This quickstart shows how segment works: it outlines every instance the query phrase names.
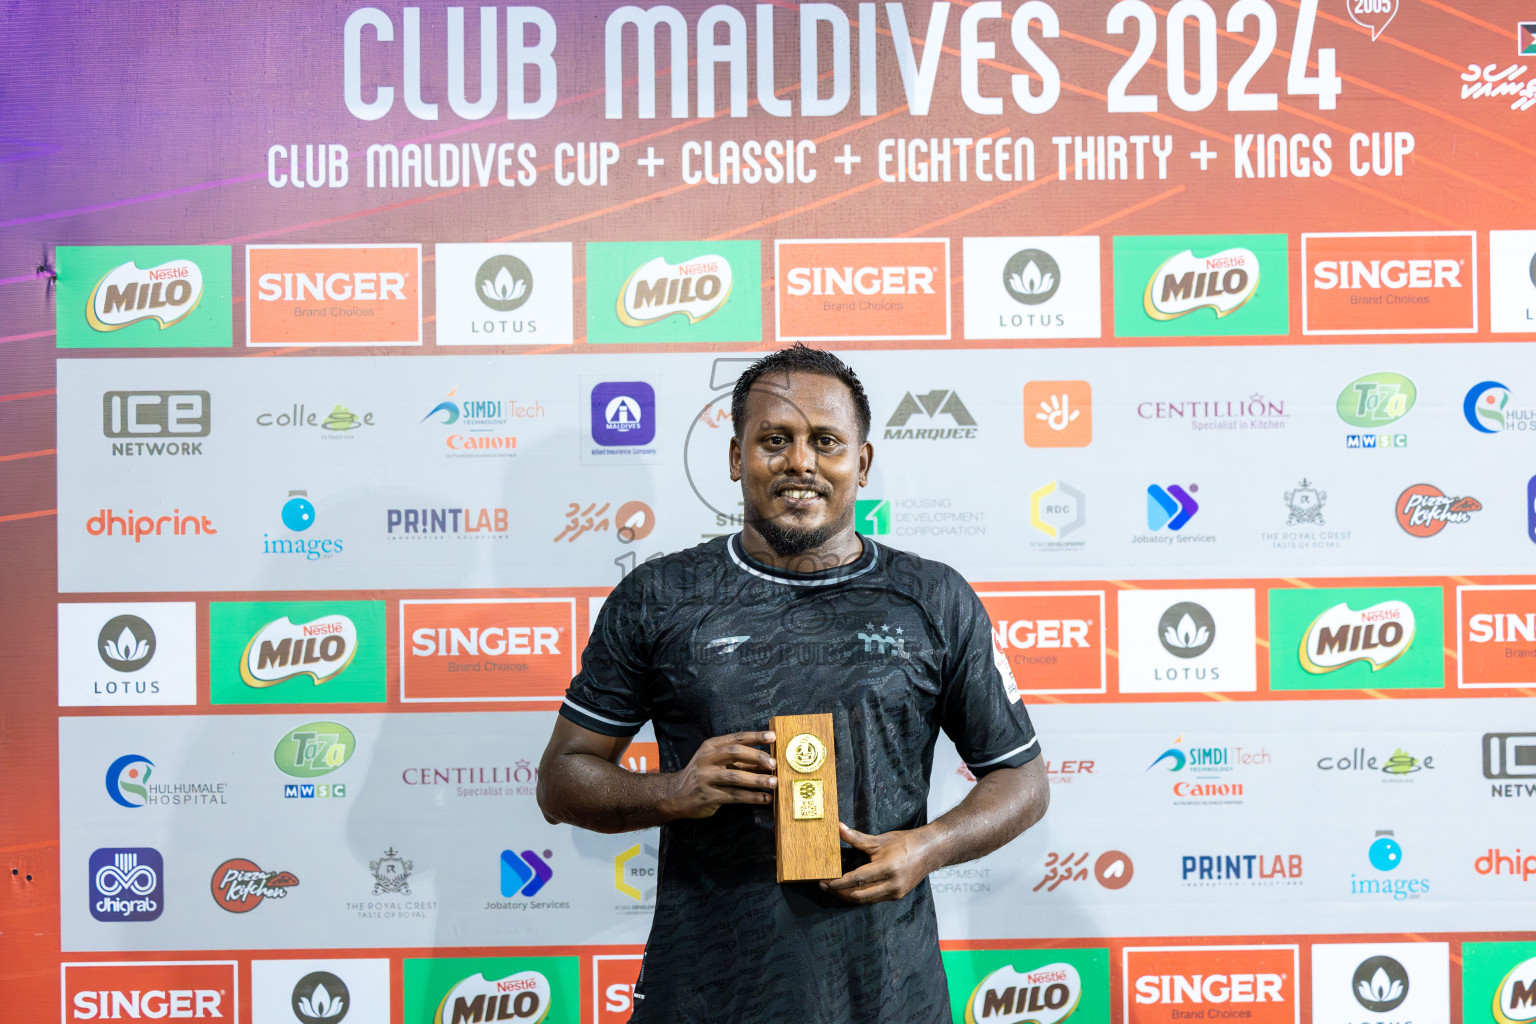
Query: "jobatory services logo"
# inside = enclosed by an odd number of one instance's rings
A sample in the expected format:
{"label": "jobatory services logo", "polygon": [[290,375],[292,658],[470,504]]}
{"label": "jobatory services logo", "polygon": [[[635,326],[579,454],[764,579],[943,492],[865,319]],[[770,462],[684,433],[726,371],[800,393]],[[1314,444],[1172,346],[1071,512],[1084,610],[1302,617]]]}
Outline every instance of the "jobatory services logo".
{"label": "jobatory services logo", "polygon": [[164,866],[161,852],[151,848],[113,848],[96,849],[90,856],[88,863],[88,893],[90,912],[96,920],[106,922],[141,922],[159,919],[164,909]]}
{"label": "jobatory services logo", "polygon": [[1030,539],[1030,549],[1061,552],[1081,550],[1086,547],[1086,541],[1081,539],[1068,539],[1086,524],[1086,495],[1067,481],[1051,480],[1031,491],[1029,520],[1031,527],[1048,540]]}
{"label": "jobatory services logo", "polygon": [[587,342],[594,344],[639,344],[709,342],[756,342],[762,339],[761,246],[757,241],[588,243],[586,247],[587,303]]}
{"label": "jobatory services logo", "polygon": [[1531,1024],[1536,1021],[1536,942],[1462,942],[1462,1020],[1467,1022],[1492,1020],[1493,1024]]}
{"label": "jobatory services logo", "polygon": [[1154,534],[1164,530],[1174,533],[1181,531],[1200,509],[1200,505],[1192,495],[1199,490],[1198,484],[1191,484],[1186,487],[1176,484],[1163,485],[1153,484],[1147,487],[1147,530]]}
{"label": "jobatory services logo", "polygon": [[1240,235],[1115,237],[1113,241],[1115,324],[1115,337],[1232,336],[1280,335],[1289,333],[1288,236],[1280,235]]}
{"label": "jobatory services logo", "polygon": [[70,348],[232,347],[232,249],[228,246],[59,246],[56,251],[58,273],[56,314],[57,348]]}
{"label": "jobatory services logo", "polygon": [[949,389],[934,389],[924,393],[905,392],[886,424],[883,436],[884,440],[975,440],[980,428],[957,392]]}
{"label": "jobatory services logo", "polygon": [[[1458,620],[1458,686],[1469,688],[1511,687],[1536,684],[1536,587],[1464,585],[1457,588]],[[1532,765],[1536,767],[1536,747],[1533,747]]]}
{"label": "jobatory services logo", "polygon": [[1450,974],[1449,944],[1442,942],[1390,942],[1314,943],[1311,948],[1312,1018],[1314,1024],[1374,1024],[1381,1021],[1412,1021],[1416,1024],[1450,1024],[1449,978]]}
{"label": "jobatory services logo", "polygon": [[210,890],[216,904],[222,909],[232,913],[246,913],[255,909],[267,900],[281,901],[287,897],[291,888],[300,884],[298,877],[286,870],[265,870],[249,859],[238,857],[226,860],[214,869],[210,882]]}
{"label": "jobatory services logo", "polygon": [[440,1024],[487,1024],[491,1022],[514,1021],[541,1024],[579,1024],[581,1005],[579,992],[580,960],[577,956],[545,956],[537,957],[488,957],[427,959],[405,958],[403,968],[405,1020]]}
{"label": "jobatory services logo", "polygon": [[1439,534],[1449,524],[1466,524],[1472,521],[1473,515],[1484,507],[1476,498],[1466,495],[1448,495],[1434,484],[1420,483],[1409,486],[1397,498],[1395,512],[1398,523],[1410,536],[1425,538]]}
{"label": "jobatory services logo", "polygon": [[963,239],[965,337],[976,339],[1100,338],[1100,244],[1098,236],[1060,236],[1056,237],[970,238]]}
{"label": "jobatory services logo", "polygon": [[1270,688],[1274,690],[1320,690],[1441,688],[1443,684],[1442,590],[1437,587],[1406,587],[1398,588],[1320,588],[1270,589],[1269,596],[1269,632]]}
{"label": "jobatory services logo", "polygon": [[251,1024],[388,1024],[391,1019],[390,994],[390,963],[388,959],[367,959],[346,957],[334,959],[251,960]]}
{"label": "jobatory services logo", "polygon": [[1536,330],[1536,230],[1511,231],[1493,230],[1489,233],[1490,323],[1493,333],[1530,333]]}
{"label": "jobatory services logo", "polygon": [[1216,946],[1124,947],[1122,951],[1122,973],[1124,981],[1124,1020],[1129,1024],[1172,1024],[1198,1012],[1206,1020],[1238,1014],[1250,1024],[1300,1024],[1297,945],[1275,945],[1271,946]]}
{"label": "jobatory services logo", "polygon": [[539,243],[440,243],[435,246],[436,346],[568,344],[574,340],[572,246],[569,242]]}
{"label": "jobatory services logo", "polygon": [[1106,693],[1106,653],[1104,641],[1104,595],[1102,591],[979,592],[991,621],[995,647],[1007,661],[1022,693]]}
{"label": "jobatory services logo", "polygon": [[301,346],[328,347],[421,345],[421,245],[414,243],[377,243],[369,245],[247,245],[246,343],[248,347]]}
{"label": "jobatory services logo", "polygon": [[1302,291],[1302,333],[1318,335],[1475,333],[1477,329],[1477,286],[1476,235],[1473,231],[1301,235],[1301,255],[1304,279]]}
{"label": "jobatory services logo", "polygon": [[196,704],[197,612],[193,602],[143,602],[139,603],[61,603],[58,607],[58,674],[60,706],[118,706]]}
{"label": "jobatory services logo", "polygon": [[544,850],[542,855],[530,849],[519,852],[505,848],[500,855],[500,893],[505,899],[520,896],[530,898],[539,893],[555,874],[547,862],[552,857],[551,850]]}
{"label": "jobatory services logo", "polygon": [[1417,399],[1417,390],[1413,381],[1403,375],[1389,372],[1379,372],[1366,375],[1345,386],[1335,403],[1338,415],[1345,423],[1357,428],[1365,428],[1374,432],[1346,434],[1346,449],[1406,448],[1408,438],[1407,434],[1377,432],[1401,419],[1411,411]]}
{"label": "jobatory services logo", "polygon": [[385,698],[384,601],[320,602],[216,602],[210,605],[210,683],[212,704],[384,702]]}
{"label": "jobatory services logo", "polygon": [[[218,1024],[235,1024],[239,1004],[238,961],[135,961],[123,962],[61,963],[61,1021],[135,1020],[183,1017]],[[268,1019],[258,1019],[257,1024],[272,1024]]]}
{"label": "jobatory services logo", "polygon": [[1026,446],[1037,448],[1086,447],[1092,443],[1092,391],[1088,381],[1031,381],[1026,383],[1023,394],[1024,416],[1024,438]]}
{"label": "jobatory services logo", "polygon": [[110,391],[103,394],[103,435],[112,439],[111,452],[114,457],[176,457],[199,456],[203,454],[203,442],[193,438],[205,438],[211,433],[211,397],[208,391],[190,390],[186,391]]}
{"label": "jobatory services logo", "polygon": [[1255,658],[1255,592],[1250,589],[1212,589],[1208,590],[1153,590],[1121,591],[1117,596],[1119,612],[1120,691],[1126,693],[1226,692],[1255,690],[1258,682]]}
{"label": "jobatory services logo", "polygon": [[533,599],[494,599],[400,600],[401,672],[401,700],[405,702],[560,700],[578,667],[579,650],[575,625],[575,600],[571,598]]}
{"label": "jobatory services logo", "polygon": [[950,338],[949,239],[844,239],[775,241],[777,335],[780,341],[891,340],[944,340]]}

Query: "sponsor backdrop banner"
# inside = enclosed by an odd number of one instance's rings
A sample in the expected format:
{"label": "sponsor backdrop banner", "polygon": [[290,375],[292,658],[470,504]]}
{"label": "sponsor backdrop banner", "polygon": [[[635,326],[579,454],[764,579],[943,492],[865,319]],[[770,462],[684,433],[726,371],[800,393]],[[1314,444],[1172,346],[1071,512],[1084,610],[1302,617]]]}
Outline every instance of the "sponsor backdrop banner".
{"label": "sponsor backdrop banner", "polygon": [[[841,353],[868,388],[876,459],[855,522],[869,540],[951,563],[975,585],[1040,733],[1054,802],[1043,824],[997,853],[932,875],[955,1021],[967,1024],[1536,1024],[1536,142],[1536,8],[1521,0],[1253,0],[511,5],[121,3],[60,2],[8,8],[0,82],[0,536],[8,664],[0,721],[0,976],[9,1018],[70,1021],[192,1019],[231,1024],[612,1024],[626,1020],[656,898],[657,832],[604,836],[546,823],[536,806],[537,762],[599,607],[640,563],[740,529],[742,501],[725,468],[734,380],[762,352],[800,339]],[[962,800],[974,781],[944,740],[932,768],[931,816]],[[629,771],[657,770],[660,750],[646,728],[621,758]]]}

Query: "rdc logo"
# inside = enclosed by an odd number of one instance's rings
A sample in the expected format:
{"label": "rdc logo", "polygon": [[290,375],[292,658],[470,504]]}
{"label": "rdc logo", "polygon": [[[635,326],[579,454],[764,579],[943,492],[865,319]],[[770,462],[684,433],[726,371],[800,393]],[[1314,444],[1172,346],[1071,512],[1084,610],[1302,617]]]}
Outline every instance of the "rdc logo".
{"label": "rdc logo", "polygon": [[163,910],[163,860],[159,851],[151,848],[103,848],[92,852],[88,865],[88,881],[90,908],[93,917],[101,921],[147,921],[159,918]]}

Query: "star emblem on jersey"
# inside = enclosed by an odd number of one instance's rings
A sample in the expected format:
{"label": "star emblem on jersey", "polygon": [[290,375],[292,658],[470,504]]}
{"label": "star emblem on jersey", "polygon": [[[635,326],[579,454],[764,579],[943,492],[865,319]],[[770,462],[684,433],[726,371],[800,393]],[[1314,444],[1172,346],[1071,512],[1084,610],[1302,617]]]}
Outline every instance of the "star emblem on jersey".
{"label": "star emblem on jersey", "polygon": [[806,774],[816,771],[825,763],[826,751],[824,744],[815,735],[808,733],[801,733],[791,739],[786,749],[786,757],[791,767],[798,773]]}
{"label": "star emblem on jersey", "polygon": [[898,626],[893,632],[897,635],[892,635],[888,624],[882,623],[878,630],[872,623],[866,623],[865,632],[856,633],[857,638],[864,643],[864,653],[889,654],[908,660],[910,656],[905,649],[905,638],[901,636],[903,628]]}

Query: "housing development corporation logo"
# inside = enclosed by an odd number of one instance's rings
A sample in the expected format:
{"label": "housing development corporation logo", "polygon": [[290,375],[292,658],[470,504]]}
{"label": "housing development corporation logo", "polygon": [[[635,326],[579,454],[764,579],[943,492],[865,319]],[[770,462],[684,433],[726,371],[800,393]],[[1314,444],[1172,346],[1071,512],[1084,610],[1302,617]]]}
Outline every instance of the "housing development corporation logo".
{"label": "housing development corporation logo", "polygon": [[1125,947],[1122,952],[1122,967],[1125,989],[1125,1021],[1129,1024],[1171,1024],[1195,1014],[1206,1020],[1239,1015],[1249,1024],[1299,1024],[1298,949],[1295,945],[1239,946]]}
{"label": "housing development corporation logo", "polygon": [[384,602],[342,601],[338,602],[289,602],[215,603],[210,606],[210,675],[212,704],[369,701],[384,701]]}
{"label": "housing development corporation logo", "polygon": [[574,599],[487,599],[418,600],[404,599],[400,602],[401,655],[401,697],[402,701],[518,701],[559,700],[578,667]]}
{"label": "housing development corporation logo", "polygon": [[1304,335],[1472,333],[1477,330],[1476,232],[1468,231],[1301,235],[1303,281],[1302,327]]}
{"label": "housing development corporation logo", "polygon": [[231,347],[231,248],[227,246],[59,246],[56,252],[58,273],[57,340],[58,348]]}
{"label": "housing development corporation logo", "polygon": [[246,344],[250,346],[416,346],[421,344],[420,244],[412,243],[381,243],[363,246],[292,245],[247,245],[246,310]]}
{"label": "housing development corporation logo", "polygon": [[107,922],[139,922],[159,919],[164,909],[164,865],[160,852],[151,848],[104,848],[93,851],[88,860],[88,896],[91,915],[97,920]]}
{"label": "housing development corporation logo", "polygon": [[781,241],[775,242],[777,332],[779,340],[942,340],[950,337],[949,239],[864,239]]}
{"label": "housing development corporation logo", "polygon": [[1398,497],[1395,507],[1397,521],[1404,531],[1415,537],[1423,538],[1437,535],[1449,524],[1465,524],[1471,521],[1473,514],[1483,509],[1482,505],[1475,497],[1448,495],[1435,485],[1420,483],[1406,488]]}
{"label": "housing development corporation logo", "polygon": [[1277,690],[1438,688],[1443,686],[1442,611],[1439,587],[1405,587],[1401,588],[1323,588],[1271,589],[1269,596],[1270,688]]}
{"label": "housing development corporation logo", "polygon": [[1287,236],[1283,235],[1235,235],[1120,237],[1114,238],[1115,290],[1115,333],[1117,337],[1211,336],[1284,334],[1289,332]]}
{"label": "housing development corporation logo", "polygon": [[237,961],[138,961],[126,962],[62,963],[61,1020],[67,1022],[110,1020],[134,1021],[188,1018],[215,1024],[234,1024],[239,1002]]}
{"label": "housing development corporation logo", "polygon": [[590,243],[586,246],[587,296],[587,336],[590,343],[745,342],[761,340],[760,243],[753,241],[720,242]]}
{"label": "housing development corporation logo", "polygon": [[968,238],[963,239],[965,336],[972,339],[1095,338],[1101,336],[1099,292],[1100,252],[1098,237],[1059,237]]}

